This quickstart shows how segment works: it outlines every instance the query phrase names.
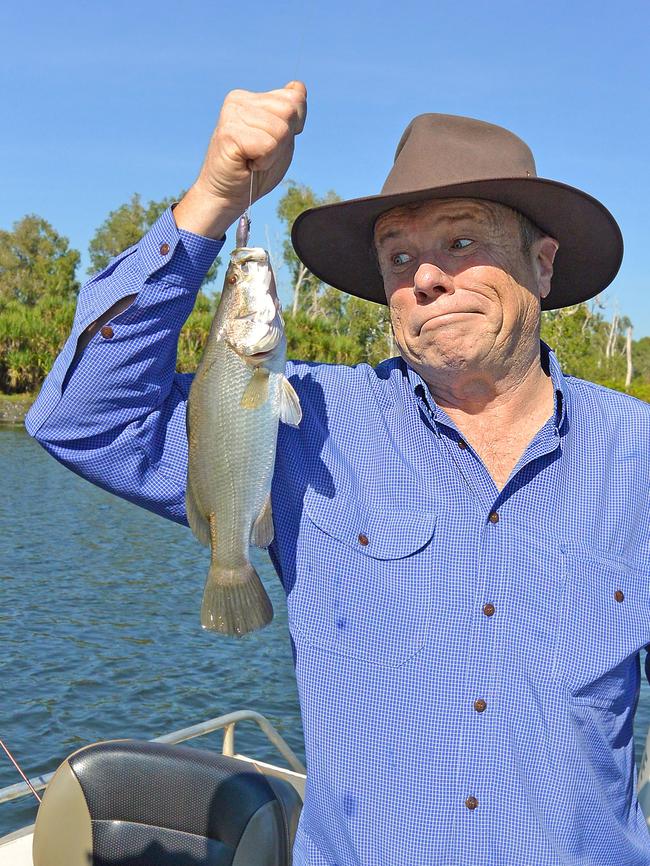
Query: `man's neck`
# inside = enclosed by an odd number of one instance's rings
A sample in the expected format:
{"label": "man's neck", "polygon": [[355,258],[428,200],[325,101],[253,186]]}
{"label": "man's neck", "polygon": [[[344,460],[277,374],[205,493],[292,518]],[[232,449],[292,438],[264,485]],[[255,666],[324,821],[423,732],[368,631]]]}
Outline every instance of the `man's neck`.
{"label": "man's neck", "polygon": [[526,424],[526,419],[542,416],[547,419],[553,411],[553,386],[551,378],[542,368],[538,349],[536,354],[528,358],[527,362],[503,371],[501,376],[493,370],[464,371],[459,375],[424,378],[437,404],[461,427],[468,425],[488,429],[492,426],[495,431],[514,425]]}

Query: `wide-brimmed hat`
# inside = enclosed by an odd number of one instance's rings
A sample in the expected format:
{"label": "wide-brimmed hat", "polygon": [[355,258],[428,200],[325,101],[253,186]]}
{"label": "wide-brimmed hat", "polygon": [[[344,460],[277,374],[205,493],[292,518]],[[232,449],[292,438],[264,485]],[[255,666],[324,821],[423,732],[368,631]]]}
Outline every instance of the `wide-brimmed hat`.
{"label": "wide-brimmed hat", "polygon": [[579,303],[600,293],[614,278],[622,261],[623,243],[620,228],[606,207],[585,192],[557,181],[538,177],[531,149],[517,136],[501,127],[471,118],[439,114],[421,114],[411,121],[398,144],[394,164],[380,194],[317,207],[301,213],[292,227],[292,240],[297,254],[310,271],[325,282],[348,293],[380,303],[387,303],[373,248],[373,229],[378,216],[394,207],[428,199],[461,198],[483,199],[506,205],[522,213],[559,242],[549,296],[542,300],[542,309],[554,309]]}

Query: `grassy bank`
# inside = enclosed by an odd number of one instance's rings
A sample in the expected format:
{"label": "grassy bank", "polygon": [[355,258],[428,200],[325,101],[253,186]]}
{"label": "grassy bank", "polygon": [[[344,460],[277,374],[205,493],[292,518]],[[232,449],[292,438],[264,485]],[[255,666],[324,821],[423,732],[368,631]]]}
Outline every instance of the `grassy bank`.
{"label": "grassy bank", "polygon": [[0,394],[0,424],[7,424],[22,425],[26,414],[35,398],[37,394]]}

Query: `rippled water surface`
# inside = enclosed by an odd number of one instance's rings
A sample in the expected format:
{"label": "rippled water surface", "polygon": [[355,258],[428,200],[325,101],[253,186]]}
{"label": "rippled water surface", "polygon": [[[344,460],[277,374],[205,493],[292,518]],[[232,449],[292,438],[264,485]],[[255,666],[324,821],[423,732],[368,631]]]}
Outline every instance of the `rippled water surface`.
{"label": "rippled water surface", "polygon": [[[29,775],[52,771],[74,749],[99,739],[130,737],[148,739],[238,709],[253,709],[265,715],[304,762],[304,749],[283,589],[265,553],[258,552],[253,558],[273,603],[276,615],[269,627],[239,639],[213,635],[201,630],[198,617],[209,554],[186,529],[100,490],[62,467],[20,428],[0,428],[0,478],[4,491],[0,503],[0,734]],[[253,722],[243,722],[237,728],[237,750],[277,763],[285,763]],[[31,799],[0,805],[0,835],[34,820]],[[0,788],[21,781],[10,763],[0,751]],[[198,746],[220,748],[221,733],[194,741]]]}
{"label": "rippled water surface", "polygon": [[[211,635],[201,630],[197,616],[209,557],[188,530],[101,491],[60,466],[19,428],[0,428],[0,477],[5,493],[0,499],[0,734],[30,775],[52,771],[65,756],[83,744],[102,739],[128,737],[148,739],[236,709],[250,708],[265,714],[304,762],[304,746],[287,625],[285,595],[265,553],[253,557],[275,607],[275,618],[269,627],[239,640]],[[237,749],[264,760],[283,761],[253,723],[244,723],[238,734]],[[33,821],[35,809],[28,800],[0,805],[0,835]],[[635,728],[638,759],[650,721],[650,689],[644,680]],[[0,752],[0,788],[21,780]],[[197,741],[199,746],[220,748],[221,734]]]}

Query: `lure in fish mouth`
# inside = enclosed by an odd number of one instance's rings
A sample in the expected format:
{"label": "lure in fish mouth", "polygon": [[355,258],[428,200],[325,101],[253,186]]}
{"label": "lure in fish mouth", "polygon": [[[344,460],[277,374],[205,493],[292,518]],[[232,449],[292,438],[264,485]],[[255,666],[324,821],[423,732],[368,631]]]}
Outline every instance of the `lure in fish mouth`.
{"label": "lure in fish mouth", "polygon": [[285,376],[286,344],[283,321],[267,252],[261,248],[245,247],[232,251],[219,306],[189,395],[187,417],[188,443],[188,467],[186,507],[188,521],[196,537],[211,548],[211,563],[205,587],[201,611],[201,625],[207,629],[237,636],[265,626],[273,617],[272,605],[249,557],[250,544],[267,548],[274,536],[270,494],[279,421],[298,427],[301,419],[300,403],[293,388]]}

